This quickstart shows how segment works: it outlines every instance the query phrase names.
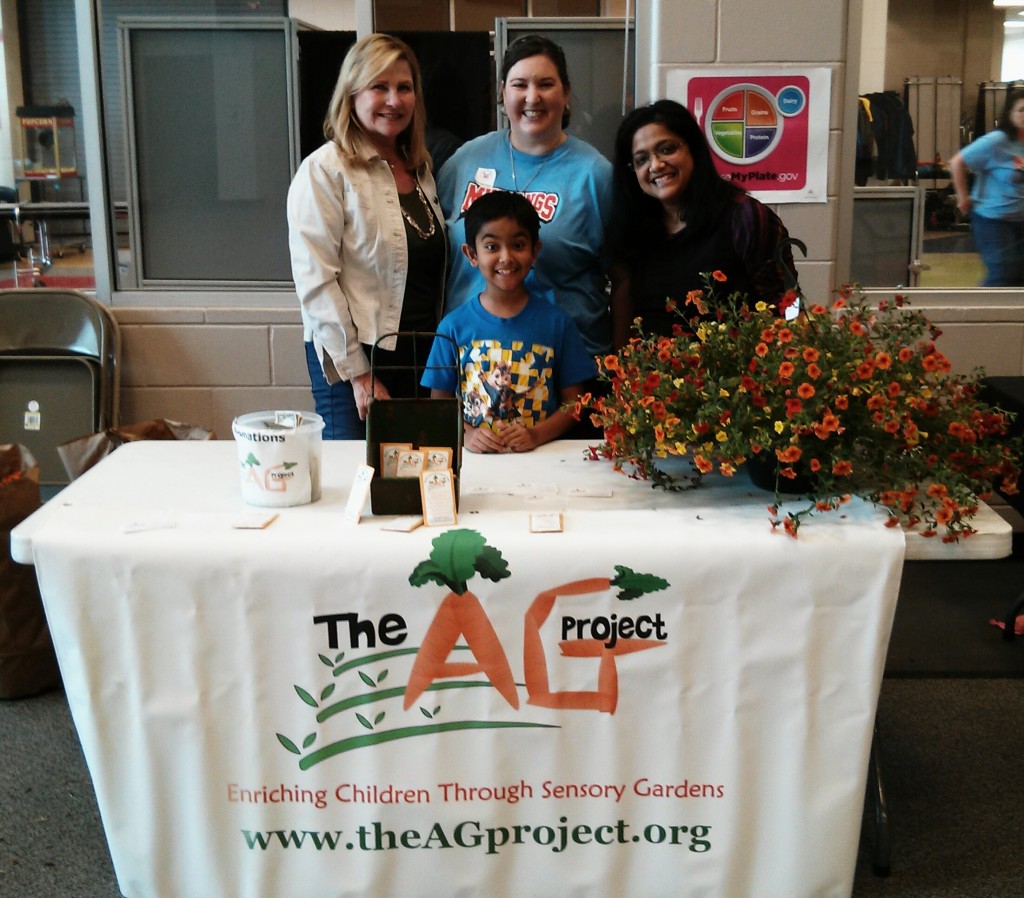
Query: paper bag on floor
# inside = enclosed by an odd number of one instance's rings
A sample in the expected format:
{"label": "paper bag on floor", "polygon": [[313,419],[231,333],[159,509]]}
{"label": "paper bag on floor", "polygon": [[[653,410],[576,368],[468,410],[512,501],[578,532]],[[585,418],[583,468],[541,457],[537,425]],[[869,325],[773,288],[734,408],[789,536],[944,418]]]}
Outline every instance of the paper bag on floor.
{"label": "paper bag on floor", "polygon": [[21,698],[60,686],[60,676],[38,589],[34,567],[15,563],[10,556],[10,531],[40,506],[39,469],[32,454],[22,445],[0,445],[0,699]]}
{"label": "paper bag on floor", "polygon": [[214,432],[196,426],[165,419],[154,419],[130,425],[123,425],[70,441],[57,447],[57,451],[70,478],[74,480],[124,443],[142,440],[208,440],[216,438]]}

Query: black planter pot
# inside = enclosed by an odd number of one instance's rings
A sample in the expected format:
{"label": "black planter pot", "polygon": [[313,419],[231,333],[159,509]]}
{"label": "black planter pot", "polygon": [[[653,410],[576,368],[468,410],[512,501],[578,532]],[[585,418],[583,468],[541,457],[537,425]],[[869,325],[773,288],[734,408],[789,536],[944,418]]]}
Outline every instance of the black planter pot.
{"label": "black planter pot", "polygon": [[816,479],[813,474],[805,471],[799,462],[792,466],[798,475],[794,479],[777,475],[778,469],[783,466],[774,456],[762,453],[750,457],[744,464],[752,483],[761,489],[782,494],[805,494],[813,491],[816,485]]}

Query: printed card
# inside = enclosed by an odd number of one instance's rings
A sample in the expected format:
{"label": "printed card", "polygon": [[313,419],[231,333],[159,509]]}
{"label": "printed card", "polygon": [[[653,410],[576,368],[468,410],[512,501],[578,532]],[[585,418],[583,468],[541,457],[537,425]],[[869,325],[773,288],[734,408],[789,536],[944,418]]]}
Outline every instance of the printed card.
{"label": "printed card", "polygon": [[426,458],[425,450],[403,449],[398,454],[395,476],[402,478],[408,477],[413,478],[419,477],[425,466]]}
{"label": "printed card", "polygon": [[278,518],[278,513],[274,512],[248,512],[233,518],[231,526],[235,529],[265,529]]}
{"label": "printed card", "polygon": [[557,512],[536,512],[530,514],[530,531],[538,533],[549,532],[561,532],[563,529],[563,517],[561,513]]}
{"label": "printed card", "polygon": [[370,485],[374,472],[371,466],[360,464],[357,469],[345,508],[344,515],[348,520],[359,523],[364,508],[369,497]]}
{"label": "printed card", "polygon": [[444,471],[423,471],[420,476],[420,483],[424,523],[429,526],[446,525],[454,525],[457,521],[453,471],[449,469]]}
{"label": "printed card", "polygon": [[424,469],[428,471],[440,470],[444,470],[452,468],[452,463],[453,451],[451,447],[432,447],[426,446],[421,448],[426,454],[426,459]]}
{"label": "printed card", "polygon": [[386,521],[381,525],[381,529],[385,530],[401,532],[410,532],[423,524],[423,519],[422,515],[404,515]]}
{"label": "printed card", "polygon": [[398,443],[386,442],[380,444],[380,449],[381,463],[380,467],[381,477],[385,478],[389,478],[397,476],[398,457],[403,450],[408,450],[413,448],[412,443]]}

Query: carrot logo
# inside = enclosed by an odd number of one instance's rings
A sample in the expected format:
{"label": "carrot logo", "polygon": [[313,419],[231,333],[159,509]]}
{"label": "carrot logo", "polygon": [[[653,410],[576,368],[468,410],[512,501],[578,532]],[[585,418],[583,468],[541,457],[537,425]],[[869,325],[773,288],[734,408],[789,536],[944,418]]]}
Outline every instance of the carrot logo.
{"label": "carrot logo", "polygon": [[[407,710],[435,679],[483,672],[503,697],[515,708],[520,707],[515,683],[505,652],[478,598],[468,590],[467,581],[476,573],[495,582],[509,576],[508,566],[499,551],[487,545],[481,534],[471,530],[451,530],[434,539],[431,557],[417,566],[408,581],[416,588],[432,581],[445,586],[449,589],[425,636],[416,657],[406,690],[403,709]],[[461,635],[479,663],[446,661]]]}
{"label": "carrot logo", "polygon": [[[668,586],[668,580],[615,565],[616,577],[583,579],[542,591],[526,611],[523,657],[525,684],[516,683],[505,651],[479,599],[468,588],[469,581],[477,575],[494,583],[511,576],[506,559],[475,530],[459,529],[444,532],[433,540],[430,557],[416,566],[408,581],[416,588],[436,582],[447,590],[419,648],[393,648],[348,660],[343,650],[332,657],[318,655],[336,680],[352,672],[367,691],[335,699],[336,681],[315,693],[296,685],[294,690],[303,703],[315,710],[318,725],[349,712],[364,731],[317,748],[318,733],[314,732],[297,741],[277,732],[278,743],[299,758],[299,768],[305,770],[338,754],[391,741],[458,730],[514,728],[558,728],[558,724],[500,720],[445,720],[440,703],[419,704],[419,713],[430,722],[388,728],[385,709],[372,713],[369,706],[402,698],[402,711],[408,711],[427,693],[493,687],[514,710],[520,707],[518,688],[524,684],[530,705],[552,709],[615,712],[618,695],[616,657],[665,645],[666,626],[661,614],[612,615],[580,618],[562,615],[560,649],[563,657],[600,658],[597,690],[552,692],[541,631],[561,597],[605,592],[616,587],[619,601],[630,601]],[[386,662],[404,656],[415,656],[406,686],[381,687],[389,673]],[[392,638],[381,641],[394,646],[405,640],[403,629],[393,620],[384,628]],[[317,623],[328,623],[332,648],[336,645],[336,615],[315,617]],[[448,660],[460,652],[471,652],[474,660]],[[463,679],[481,673],[486,679]]]}

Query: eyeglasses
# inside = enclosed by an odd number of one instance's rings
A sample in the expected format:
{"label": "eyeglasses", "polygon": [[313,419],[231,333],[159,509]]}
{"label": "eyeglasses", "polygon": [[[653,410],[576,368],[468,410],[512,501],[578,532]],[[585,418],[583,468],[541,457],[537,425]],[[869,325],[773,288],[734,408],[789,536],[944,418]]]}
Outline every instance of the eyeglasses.
{"label": "eyeglasses", "polygon": [[678,152],[683,145],[683,142],[666,142],[660,144],[654,148],[651,154],[643,153],[635,154],[627,165],[635,171],[640,171],[644,169],[651,163],[653,156],[657,156],[660,160],[667,160]]}

